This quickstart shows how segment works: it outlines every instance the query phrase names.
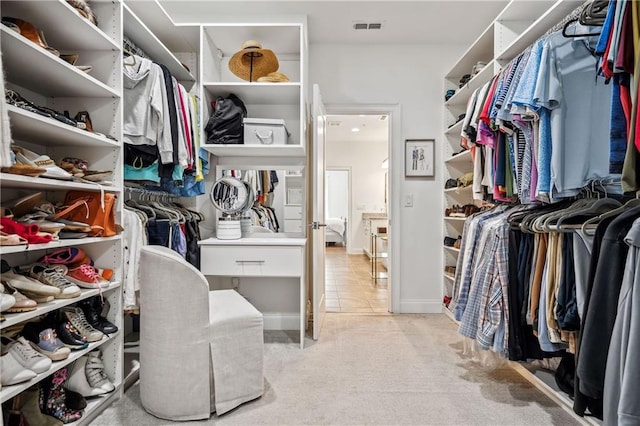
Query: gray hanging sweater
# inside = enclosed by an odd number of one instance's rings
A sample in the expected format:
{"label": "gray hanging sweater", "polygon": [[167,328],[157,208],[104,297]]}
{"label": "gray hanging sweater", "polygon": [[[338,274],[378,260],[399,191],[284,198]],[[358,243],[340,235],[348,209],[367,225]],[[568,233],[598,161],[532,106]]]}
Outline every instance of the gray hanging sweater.
{"label": "gray hanging sweater", "polygon": [[640,351],[640,222],[637,218],[624,240],[630,246],[625,267],[623,282],[618,302],[618,310],[608,353],[604,389],[604,424],[609,426],[624,425],[640,425],[640,398],[637,391],[640,386],[640,363],[638,359]]}
{"label": "gray hanging sweater", "polygon": [[173,162],[171,134],[167,99],[163,74],[159,66],[148,59],[135,56],[135,65],[125,65],[133,59],[125,57],[123,69],[124,100],[123,121],[123,136],[124,142],[134,145],[157,145],[162,164]]}

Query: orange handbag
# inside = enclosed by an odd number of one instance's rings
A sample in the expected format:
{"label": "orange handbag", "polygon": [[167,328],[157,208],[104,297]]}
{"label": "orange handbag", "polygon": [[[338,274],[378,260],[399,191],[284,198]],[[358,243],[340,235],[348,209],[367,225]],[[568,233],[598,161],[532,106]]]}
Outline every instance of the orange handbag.
{"label": "orange handbag", "polygon": [[85,191],[75,191],[68,191],[65,197],[65,207],[59,212],[54,215],[54,219],[63,219],[78,222],[86,223],[92,227],[92,236],[96,236],[109,237],[117,234],[118,228],[115,222],[115,206],[116,196],[111,193],[105,193]]}

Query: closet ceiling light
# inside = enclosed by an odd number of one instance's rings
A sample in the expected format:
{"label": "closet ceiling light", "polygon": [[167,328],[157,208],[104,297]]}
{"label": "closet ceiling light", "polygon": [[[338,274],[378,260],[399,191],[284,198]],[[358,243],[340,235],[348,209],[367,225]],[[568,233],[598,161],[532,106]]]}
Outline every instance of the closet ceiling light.
{"label": "closet ceiling light", "polygon": [[354,127],[350,130],[355,133],[360,131],[360,128],[356,127]]}

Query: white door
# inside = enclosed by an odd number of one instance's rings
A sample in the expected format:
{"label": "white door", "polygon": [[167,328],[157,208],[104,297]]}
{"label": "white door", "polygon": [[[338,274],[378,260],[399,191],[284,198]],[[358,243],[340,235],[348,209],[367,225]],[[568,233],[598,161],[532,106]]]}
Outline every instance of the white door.
{"label": "white door", "polygon": [[312,129],[313,133],[312,142],[311,157],[312,203],[311,214],[312,220],[309,234],[311,241],[312,284],[313,292],[312,296],[313,312],[313,339],[317,341],[326,313],[325,275],[325,163],[326,113],[320,94],[319,86],[314,83],[312,101]]}

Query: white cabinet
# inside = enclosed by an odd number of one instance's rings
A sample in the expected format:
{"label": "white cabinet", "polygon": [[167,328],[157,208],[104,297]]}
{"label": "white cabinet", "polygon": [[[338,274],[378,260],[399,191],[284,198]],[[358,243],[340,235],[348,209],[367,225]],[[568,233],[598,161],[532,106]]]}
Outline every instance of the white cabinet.
{"label": "white cabinet", "polygon": [[[94,134],[12,105],[7,105],[14,143],[59,162],[64,156],[86,160],[92,170],[114,170],[110,185],[103,185],[102,189],[118,196],[116,223],[120,223],[122,185],[121,158],[122,123],[121,30],[121,5],[118,1],[92,2],[91,6],[98,19],[98,27],[85,20],[65,0],[44,0],[40,1],[2,1],[2,16],[15,17],[29,22],[42,31],[49,45],[63,53],[79,53],[78,64],[94,66],[90,73],[84,72],[38,46],[4,25],[0,25],[0,40],[6,76],[6,86],[35,104],[62,112],[67,110],[72,118],[80,111],[89,112]],[[0,402],[5,402],[69,364],[92,349],[100,348],[106,373],[117,388],[112,394],[90,401],[79,423],[88,423],[110,402],[122,394],[123,349],[122,280],[123,276],[122,239],[120,235],[107,238],[64,239],[44,244],[0,247],[1,258],[14,267],[34,262],[54,249],[71,246],[80,248],[92,258],[96,266],[114,270],[110,286],[102,290],[102,295],[110,304],[108,319],[119,327],[119,331],[89,345],[87,349],[74,352],[65,360],[54,362],[50,369],[27,382],[10,386],[3,386],[0,392]],[[101,188],[94,184],[0,173],[3,203],[41,190],[48,201],[61,202],[68,190],[85,190],[100,193]],[[0,323],[0,332],[24,322],[98,294],[98,290],[83,290],[79,298],[59,299],[38,305],[35,311],[23,313],[5,313],[6,320]]]}
{"label": "white cabinet", "polygon": [[[199,242],[202,262],[201,271],[204,275],[211,276],[234,277],[252,277],[267,278],[274,277],[286,279],[293,279],[299,293],[297,319],[299,329],[300,347],[304,348],[304,340],[306,316],[306,287],[304,261],[306,240],[302,238],[265,238],[246,238],[235,240],[219,240],[215,238],[207,239]],[[255,305],[260,301],[253,301]]]}

